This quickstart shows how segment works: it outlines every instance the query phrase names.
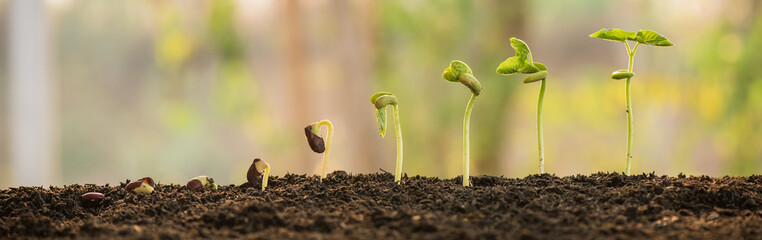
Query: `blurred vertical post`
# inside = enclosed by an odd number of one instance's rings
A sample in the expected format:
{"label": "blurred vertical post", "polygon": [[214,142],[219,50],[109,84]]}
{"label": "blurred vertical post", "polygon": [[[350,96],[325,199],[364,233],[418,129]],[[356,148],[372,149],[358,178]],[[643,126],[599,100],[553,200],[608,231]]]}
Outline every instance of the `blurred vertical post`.
{"label": "blurred vertical post", "polygon": [[9,68],[9,124],[11,175],[14,182],[10,185],[37,186],[54,184],[56,177],[56,155],[54,150],[57,141],[53,126],[55,118],[52,101],[53,85],[49,75],[49,59],[47,15],[44,1],[11,0],[9,6],[9,52],[8,56]]}
{"label": "blurred vertical post", "polygon": [[[302,31],[302,14],[300,1],[294,0],[287,0],[283,9],[283,19],[285,27],[285,56],[286,64],[283,70],[286,74],[286,86],[289,91],[290,98],[289,100],[291,112],[288,113],[287,124],[291,129],[301,129],[308,124],[319,119],[308,119],[312,112],[308,102],[311,97],[305,85],[306,77],[304,70],[306,62],[305,59],[305,45]],[[313,165],[313,161],[303,154],[299,154],[298,158],[301,166],[309,166]]]}

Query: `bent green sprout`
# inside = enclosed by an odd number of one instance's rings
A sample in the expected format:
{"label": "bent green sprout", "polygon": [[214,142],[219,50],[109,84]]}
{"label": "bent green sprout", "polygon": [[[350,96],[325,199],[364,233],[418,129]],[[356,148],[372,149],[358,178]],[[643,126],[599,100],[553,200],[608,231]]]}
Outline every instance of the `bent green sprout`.
{"label": "bent green sprout", "polygon": [[544,94],[546,85],[547,69],[545,65],[533,61],[531,53],[526,43],[519,39],[512,37],[510,41],[512,47],[515,51],[516,55],[507,59],[498,66],[496,73],[504,75],[509,75],[517,73],[529,74],[522,82],[527,83],[541,81],[537,106],[537,116],[536,120],[538,147],[538,151],[539,165],[538,163],[539,174],[544,174],[544,147],[543,140],[542,117],[542,110]]}
{"label": "bent green sprout", "polygon": [[[626,111],[628,123],[627,128],[626,172],[626,174],[630,175],[632,155],[633,127],[633,112],[631,107],[630,90],[630,80],[634,75],[633,70],[634,56],[637,49],[640,44],[652,46],[667,47],[673,45],[667,38],[651,30],[641,30],[637,32],[629,32],[619,29],[605,29],[605,28],[589,35],[590,37],[621,42],[625,44],[627,53],[629,57],[628,66],[627,70],[618,70],[612,73],[611,78],[617,80],[626,79],[625,90]],[[631,48],[627,41],[632,41],[636,42],[635,46]]]}
{"label": "bent green sprout", "polygon": [[376,119],[379,125],[379,134],[383,137],[385,136],[387,119],[386,112],[386,107],[391,105],[393,109],[396,136],[397,150],[397,157],[395,171],[395,181],[399,184],[401,183],[401,179],[403,159],[403,143],[401,130],[401,126],[399,118],[399,111],[397,99],[393,94],[386,92],[380,92],[373,95],[370,100],[376,109]]}
{"label": "bent green sprout", "polygon": [[[321,120],[321,121],[313,123],[304,128],[308,144],[313,151],[317,153],[323,153],[323,159],[321,168],[320,183],[324,179],[326,175],[325,170],[330,153],[333,133],[333,124],[328,120]],[[320,127],[323,125],[327,127],[326,141],[324,141],[322,137],[321,138]]]}
{"label": "bent green sprout", "polygon": [[480,93],[482,88],[480,82],[473,76],[470,68],[462,61],[455,60],[451,62],[449,66],[443,72],[442,78],[450,82],[460,82],[469,88],[472,93],[472,95],[466,107],[463,125],[463,182],[464,187],[470,185],[469,176],[469,154],[470,150],[469,141],[469,132],[470,118],[475,99]]}

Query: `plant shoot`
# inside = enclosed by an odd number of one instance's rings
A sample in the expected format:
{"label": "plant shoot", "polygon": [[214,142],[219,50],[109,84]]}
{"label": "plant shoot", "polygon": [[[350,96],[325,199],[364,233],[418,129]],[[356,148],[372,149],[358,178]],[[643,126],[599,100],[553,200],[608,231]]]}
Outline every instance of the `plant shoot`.
{"label": "plant shoot", "polygon": [[[611,78],[617,80],[626,79],[625,88],[625,97],[627,120],[628,120],[627,129],[626,169],[626,174],[629,175],[631,170],[633,132],[633,112],[631,107],[630,88],[630,81],[634,75],[633,70],[634,56],[637,49],[641,44],[651,46],[667,47],[673,45],[667,38],[651,30],[641,30],[637,32],[629,32],[619,29],[605,29],[605,28],[589,35],[590,37],[620,42],[624,43],[629,58],[627,70],[618,70],[612,73]],[[636,44],[631,48],[627,41],[632,41]]]}
{"label": "plant shoot", "polygon": [[270,165],[265,161],[258,158],[255,158],[252,163],[247,173],[247,180],[253,187],[257,182],[258,179],[261,175],[262,179],[262,191],[264,191],[267,186],[270,173]]}
{"label": "plant shoot", "polygon": [[469,145],[469,132],[470,118],[475,99],[480,93],[482,88],[480,82],[473,76],[470,68],[462,61],[455,60],[451,62],[449,66],[443,71],[442,78],[450,82],[460,82],[470,89],[472,94],[465,111],[463,126],[463,186],[470,186],[469,175],[469,154],[470,150]]}
{"label": "plant shoot", "polygon": [[[325,170],[330,153],[333,133],[333,124],[328,120],[321,120],[321,121],[313,123],[309,125],[304,129],[308,144],[313,151],[317,153],[323,153],[323,159],[321,169],[320,181],[322,182],[326,175]],[[327,128],[326,140],[324,141],[321,135],[320,130],[320,126],[326,126]]]}
{"label": "plant shoot", "polygon": [[403,146],[400,120],[399,119],[399,111],[397,99],[393,94],[386,92],[380,92],[373,95],[370,100],[376,110],[376,119],[379,125],[379,134],[383,137],[385,136],[387,119],[386,110],[386,106],[391,106],[393,110],[396,136],[397,152],[397,157],[395,171],[395,183],[396,181],[399,185],[401,181],[403,158]]}
{"label": "plant shoot", "polygon": [[545,65],[533,61],[531,53],[526,43],[519,39],[512,37],[510,39],[510,43],[515,52],[515,56],[511,57],[507,59],[499,65],[496,71],[498,74],[509,75],[519,73],[530,74],[522,81],[525,83],[530,83],[538,81],[541,81],[538,99],[536,116],[536,122],[538,146],[538,156],[539,160],[538,165],[538,170],[539,174],[544,174],[544,147],[543,140],[542,117],[542,111],[543,101],[546,85],[547,69]]}
{"label": "plant shoot", "polygon": [[218,186],[211,177],[205,176],[199,176],[194,178],[187,182],[186,187],[192,190],[198,191],[204,189],[202,188],[207,188],[215,190],[219,189],[218,188]]}

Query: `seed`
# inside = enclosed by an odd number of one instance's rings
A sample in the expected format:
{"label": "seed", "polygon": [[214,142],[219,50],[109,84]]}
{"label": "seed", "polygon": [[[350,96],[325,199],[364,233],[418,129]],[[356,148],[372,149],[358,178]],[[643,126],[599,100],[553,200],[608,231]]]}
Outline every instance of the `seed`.
{"label": "seed", "polygon": [[247,179],[250,184],[255,185],[260,177],[264,174],[265,168],[270,165],[269,164],[263,160],[256,158],[254,160],[247,173]]}
{"label": "seed", "polygon": [[205,187],[208,188],[215,189],[215,191],[218,187],[214,182],[214,181],[211,177],[205,176],[199,176],[190,180],[186,185],[186,187],[192,190],[200,190]]}
{"label": "seed", "polygon": [[304,130],[310,147],[314,152],[319,153],[323,153],[325,150],[325,144],[323,138],[317,135],[313,130],[316,130],[317,126],[315,125],[308,125]]}
{"label": "seed", "polygon": [[133,191],[139,193],[149,193],[153,192],[155,186],[154,181],[151,177],[146,177],[139,179],[126,185],[125,190],[128,191]]}
{"label": "seed", "polygon": [[99,202],[105,199],[105,195],[101,193],[97,192],[89,192],[84,194],[83,193],[82,198],[83,202]]}

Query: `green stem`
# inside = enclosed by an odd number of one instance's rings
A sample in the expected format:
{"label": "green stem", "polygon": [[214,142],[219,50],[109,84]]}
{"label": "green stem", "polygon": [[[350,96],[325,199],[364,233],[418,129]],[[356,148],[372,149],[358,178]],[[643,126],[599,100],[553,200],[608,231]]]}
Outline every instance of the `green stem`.
{"label": "green stem", "polygon": [[546,85],[546,81],[544,78],[541,82],[540,90],[538,98],[537,111],[537,123],[538,145],[539,167],[539,174],[544,174],[544,147],[543,140],[542,117],[542,112],[543,102]]}
{"label": "green stem", "polygon": [[464,167],[463,178],[463,186],[465,187],[470,186],[469,175],[469,154],[470,150],[469,141],[469,132],[470,118],[476,95],[472,94],[465,111],[463,131],[463,149],[464,147],[463,156],[463,163]]}
{"label": "green stem", "polygon": [[[632,153],[633,131],[633,114],[631,101],[630,90],[631,77],[626,80],[625,92],[626,104],[626,110],[628,123],[627,128],[627,141],[626,164],[626,174],[630,176],[631,170]],[[634,60],[634,55],[640,43],[637,43],[631,52],[629,46],[626,42],[629,57],[628,66],[628,72],[632,72],[633,68]]]}
{"label": "green stem", "polygon": [[318,126],[323,125],[327,126],[327,132],[325,144],[325,150],[323,156],[323,160],[321,168],[321,174],[320,181],[322,182],[323,178],[327,177],[326,176],[325,170],[326,168],[328,159],[330,154],[332,139],[332,137],[334,129],[332,123],[328,120],[323,120],[318,123]]}
{"label": "green stem", "polygon": [[262,191],[264,191],[268,184],[268,181],[270,173],[270,167],[268,164],[265,168],[263,176],[262,185]]}
{"label": "green stem", "polygon": [[394,118],[395,126],[396,137],[397,151],[397,159],[395,171],[395,180],[399,185],[401,182],[402,169],[403,161],[403,142],[401,130],[401,126],[399,118],[399,110],[397,105],[393,105]]}

